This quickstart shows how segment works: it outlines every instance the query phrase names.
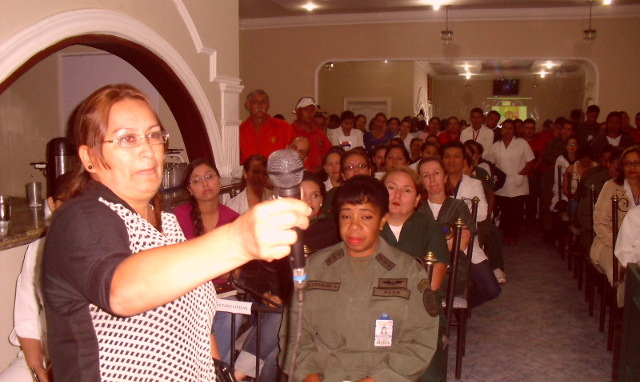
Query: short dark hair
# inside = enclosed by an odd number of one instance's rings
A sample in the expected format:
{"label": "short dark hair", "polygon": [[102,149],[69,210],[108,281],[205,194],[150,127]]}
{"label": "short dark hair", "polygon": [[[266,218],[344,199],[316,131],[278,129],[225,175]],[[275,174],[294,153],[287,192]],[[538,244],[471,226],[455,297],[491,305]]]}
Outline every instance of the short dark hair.
{"label": "short dark hair", "polygon": [[586,110],[586,113],[593,112],[600,113],[600,109],[599,106],[595,105],[589,105]]}
{"label": "short dark hair", "polygon": [[320,190],[321,195],[323,199],[323,201],[326,193],[326,187],[325,185],[316,174],[313,173],[305,170],[303,174],[302,182],[307,181],[311,181],[317,184]]}
{"label": "short dark hair", "polygon": [[487,116],[491,114],[494,114],[498,116],[498,118],[501,118],[501,114],[496,110],[490,110],[487,114]]}
{"label": "short dark hair", "polygon": [[399,125],[400,123],[400,122],[399,118],[395,117],[390,117],[387,121],[388,125],[389,123],[390,125],[391,121],[396,121]]}
{"label": "short dark hair", "polygon": [[464,142],[464,144],[465,147],[473,147],[476,152],[480,155],[482,155],[484,151],[483,145],[478,142],[471,139]]}
{"label": "short dark hair", "polygon": [[385,155],[385,159],[393,149],[400,149],[403,156],[405,157],[407,164],[410,163],[411,159],[410,160],[410,155],[403,143],[401,146],[390,146]]}
{"label": "short dark hair", "polygon": [[340,120],[343,121],[349,119],[354,119],[355,121],[355,116],[353,112],[350,110],[344,110],[340,115]]}
{"label": "short dark hair", "polygon": [[536,123],[535,119],[531,118],[526,118],[524,121],[525,125],[527,123],[531,123],[536,124]]}
{"label": "short dark hair", "polygon": [[440,147],[440,156],[443,157],[446,150],[454,148],[460,149],[464,158],[464,160],[468,160],[469,155],[468,154],[463,143],[458,141],[451,141],[444,144]]}
{"label": "short dark hair", "polygon": [[612,118],[616,117],[621,118],[620,113],[616,111],[611,111],[607,116],[605,121],[607,121],[607,122]]}
{"label": "short dark hair", "polygon": [[388,212],[389,202],[389,194],[385,186],[374,177],[363,175],[357,175],[346,181],[337,189],[336,194],[333,200],[333,210],[338,212],[343,204],[363,204],[370,202],[376,206],[379,210],[380,216],[384,216]]}
{"label": "short dark hair", "polygon": [[484,115],[484,111],[479,107],[476,107],[472,109],[471,108],[470,115],[474,113],[479,113],[483,115]]}
{"label": "short dark hair", "polygon": [[345,163],[348,158],[352,156],[360,156],[365,159],[365,160],[370,168],[371,168],[371,164],[370,159],[367,153],[363,148],[360,147],[356,147],[346,152],[345,153],[342,157],[341,164],[341,169],[343,172],[345,165]]}

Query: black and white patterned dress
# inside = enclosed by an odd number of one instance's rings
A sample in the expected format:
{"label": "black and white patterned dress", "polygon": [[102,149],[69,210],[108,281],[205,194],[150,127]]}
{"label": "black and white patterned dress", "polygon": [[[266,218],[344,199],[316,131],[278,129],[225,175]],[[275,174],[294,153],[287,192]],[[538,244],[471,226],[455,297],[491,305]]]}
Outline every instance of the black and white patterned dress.
{"label": "black and white patterned dress", "polygon": [[[206,283],[172,302],[135,316],[126,318],[114,317],[91,303],[90,310],[100,349],[100,369],[103,382],[114,381],[214,381],[215,377],[211,354],[211,346],[209,341],[203,343],[202,338],[209,338],[215,307],[215,290],[212,283]],[[124,221],[130,236],[130,249],[133,254],[148,249],[180,242],[186,240],[174,214],[162,213],[162,226],[164,235],[157,231],[152,225],[137,214],[120,205],[100,199],[119,215]]]}
{"label": "black and white patterned dress", "polygon": [[107,189],[98,184],[93,191],[69,202],[60,210],[50,228],[49,237],[51,243],[45,250],[43,282],[50,342],[49,347],[56,381],[177,381],[182,382],[216,381],[211,352],[210,334],[216,305],[215,289],[211,282],[205,283],[174,301],[140,314],[128,317],[119,317],[109,312],[109,295],[111,280],[117,265],[133,254],[153,248],[183,242],[185,238],[174,214],[162,213],[162,234]]}

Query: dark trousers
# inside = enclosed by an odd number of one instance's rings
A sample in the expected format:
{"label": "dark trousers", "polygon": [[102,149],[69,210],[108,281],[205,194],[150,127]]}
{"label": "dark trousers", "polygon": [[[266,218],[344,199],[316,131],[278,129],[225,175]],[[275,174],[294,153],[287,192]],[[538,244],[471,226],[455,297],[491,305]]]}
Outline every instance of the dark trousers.
{"label": "dark trousers", "polygon": [[529,188],[529,194],[526,198],[524,214],[525,216],[525,222],[528,227],[536,228],[536,227],[541,215],[538,210],[538,206],[541,198],[542,188],[542,178],[541,174],[537,174],[528,176]]}
{"label": "dark trousers", "polygon": [[498,297],[501,292],[501,288],[497,281],[488,259],[477,264],[470,264],[469,274],[473,285],[469,293],[469,307],[473,308]]}
{"label": "dark trousers", "polygon": [[501,212],[500,219],[500,225],[506,237],[517,238],[520,229],[522,225],[524,209],[524,204],[527,196],[525,195],[514,197],[508,197],[495,195],[495,198]]}

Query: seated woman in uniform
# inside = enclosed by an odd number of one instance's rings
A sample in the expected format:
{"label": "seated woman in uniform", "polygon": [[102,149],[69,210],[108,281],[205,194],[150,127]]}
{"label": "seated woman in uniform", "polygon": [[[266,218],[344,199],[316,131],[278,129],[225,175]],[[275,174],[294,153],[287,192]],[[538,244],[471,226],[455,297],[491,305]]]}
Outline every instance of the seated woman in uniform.
{"label": "seated woman in uniform", "polygon": [[[427,274],[421,265],[411,257],[390,246],[379,234],[387,219],[389,195],[384,185],[371,176],[355,176],[339,187],[334,200],[334,208],[337,214],[342,242],[310,256],[306,268],[308,276],[299,350],[296,355],[297,364],[290,381],[325,381],[329,382],[354,381],[415,381],[426,369],[435,351],[438,331],[438,318],[429,315],[422,304],[423,292],[428,285]],[[286,315],[287,321],[281,327],[281,346],[284,354],[284,371],[288,373],[294,350],[296,327],[299,311],[294,299]]]}
{"label": "seated woman in uniform", "polygon": [[[389,216],[380,236],[391,245],[414,257],[422,258],[429,252],[433,253],[437,259],[431,280],[431,289],[438,292],[436,301],[440,302],[446,288],[441,288],[447,269],[450,256],[445,235],[440,225],[431,214],[427,215],[415,209],[419,205],[423,187],[418,175],[412,168],[401,166],[393,169],[386,173],[382,180],[389,193]],[[425,374],[420,378],[421,382],[432,381],[437,382],[443,379],[446,371],[445,359],[446,355],[442,350],[443,343],[439,343],[438,350]],[[441,317],[440,326],[440,335],[444,330],[444,317]]]}
{"label": "seated woman in uniform", "polygon": [[[420,207],[420,211],[436,219],[446,230],[450,230],[453,225],[458,218],[462,219],[467,229],[463,230],[462,241],[460,247],[468,255],[470,236],[476,232],[476,225],[465,202],[448,196],[445,191],[446,173],[441,163],[433,159],[420,161],[419,172],[428,195],[428,199]],[[461,256],[459,264],[459,270],[454,295],[459,295],[467,285],[466,271],[469,267],[469,276],[473,282],[474,286],[469,296],[469,306],[473,308],[497,297],[501,291],[495,276],[491,269],[488,259],[476,239],[474,243],[471,264],[467,256]],[[448,246],[451,251],[453,247],[453,235],[448,235]]]}

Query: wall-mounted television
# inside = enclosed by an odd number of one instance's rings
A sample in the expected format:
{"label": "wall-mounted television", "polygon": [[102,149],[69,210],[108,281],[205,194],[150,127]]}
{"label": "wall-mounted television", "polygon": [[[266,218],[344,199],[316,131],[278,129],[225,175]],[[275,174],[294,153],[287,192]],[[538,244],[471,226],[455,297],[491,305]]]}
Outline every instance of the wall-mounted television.
{"label": "wall-mounted television", "polygon": [[493,96],[509,96],[518,95],[519,91],[519,79],[495,79],[493,82]]}

